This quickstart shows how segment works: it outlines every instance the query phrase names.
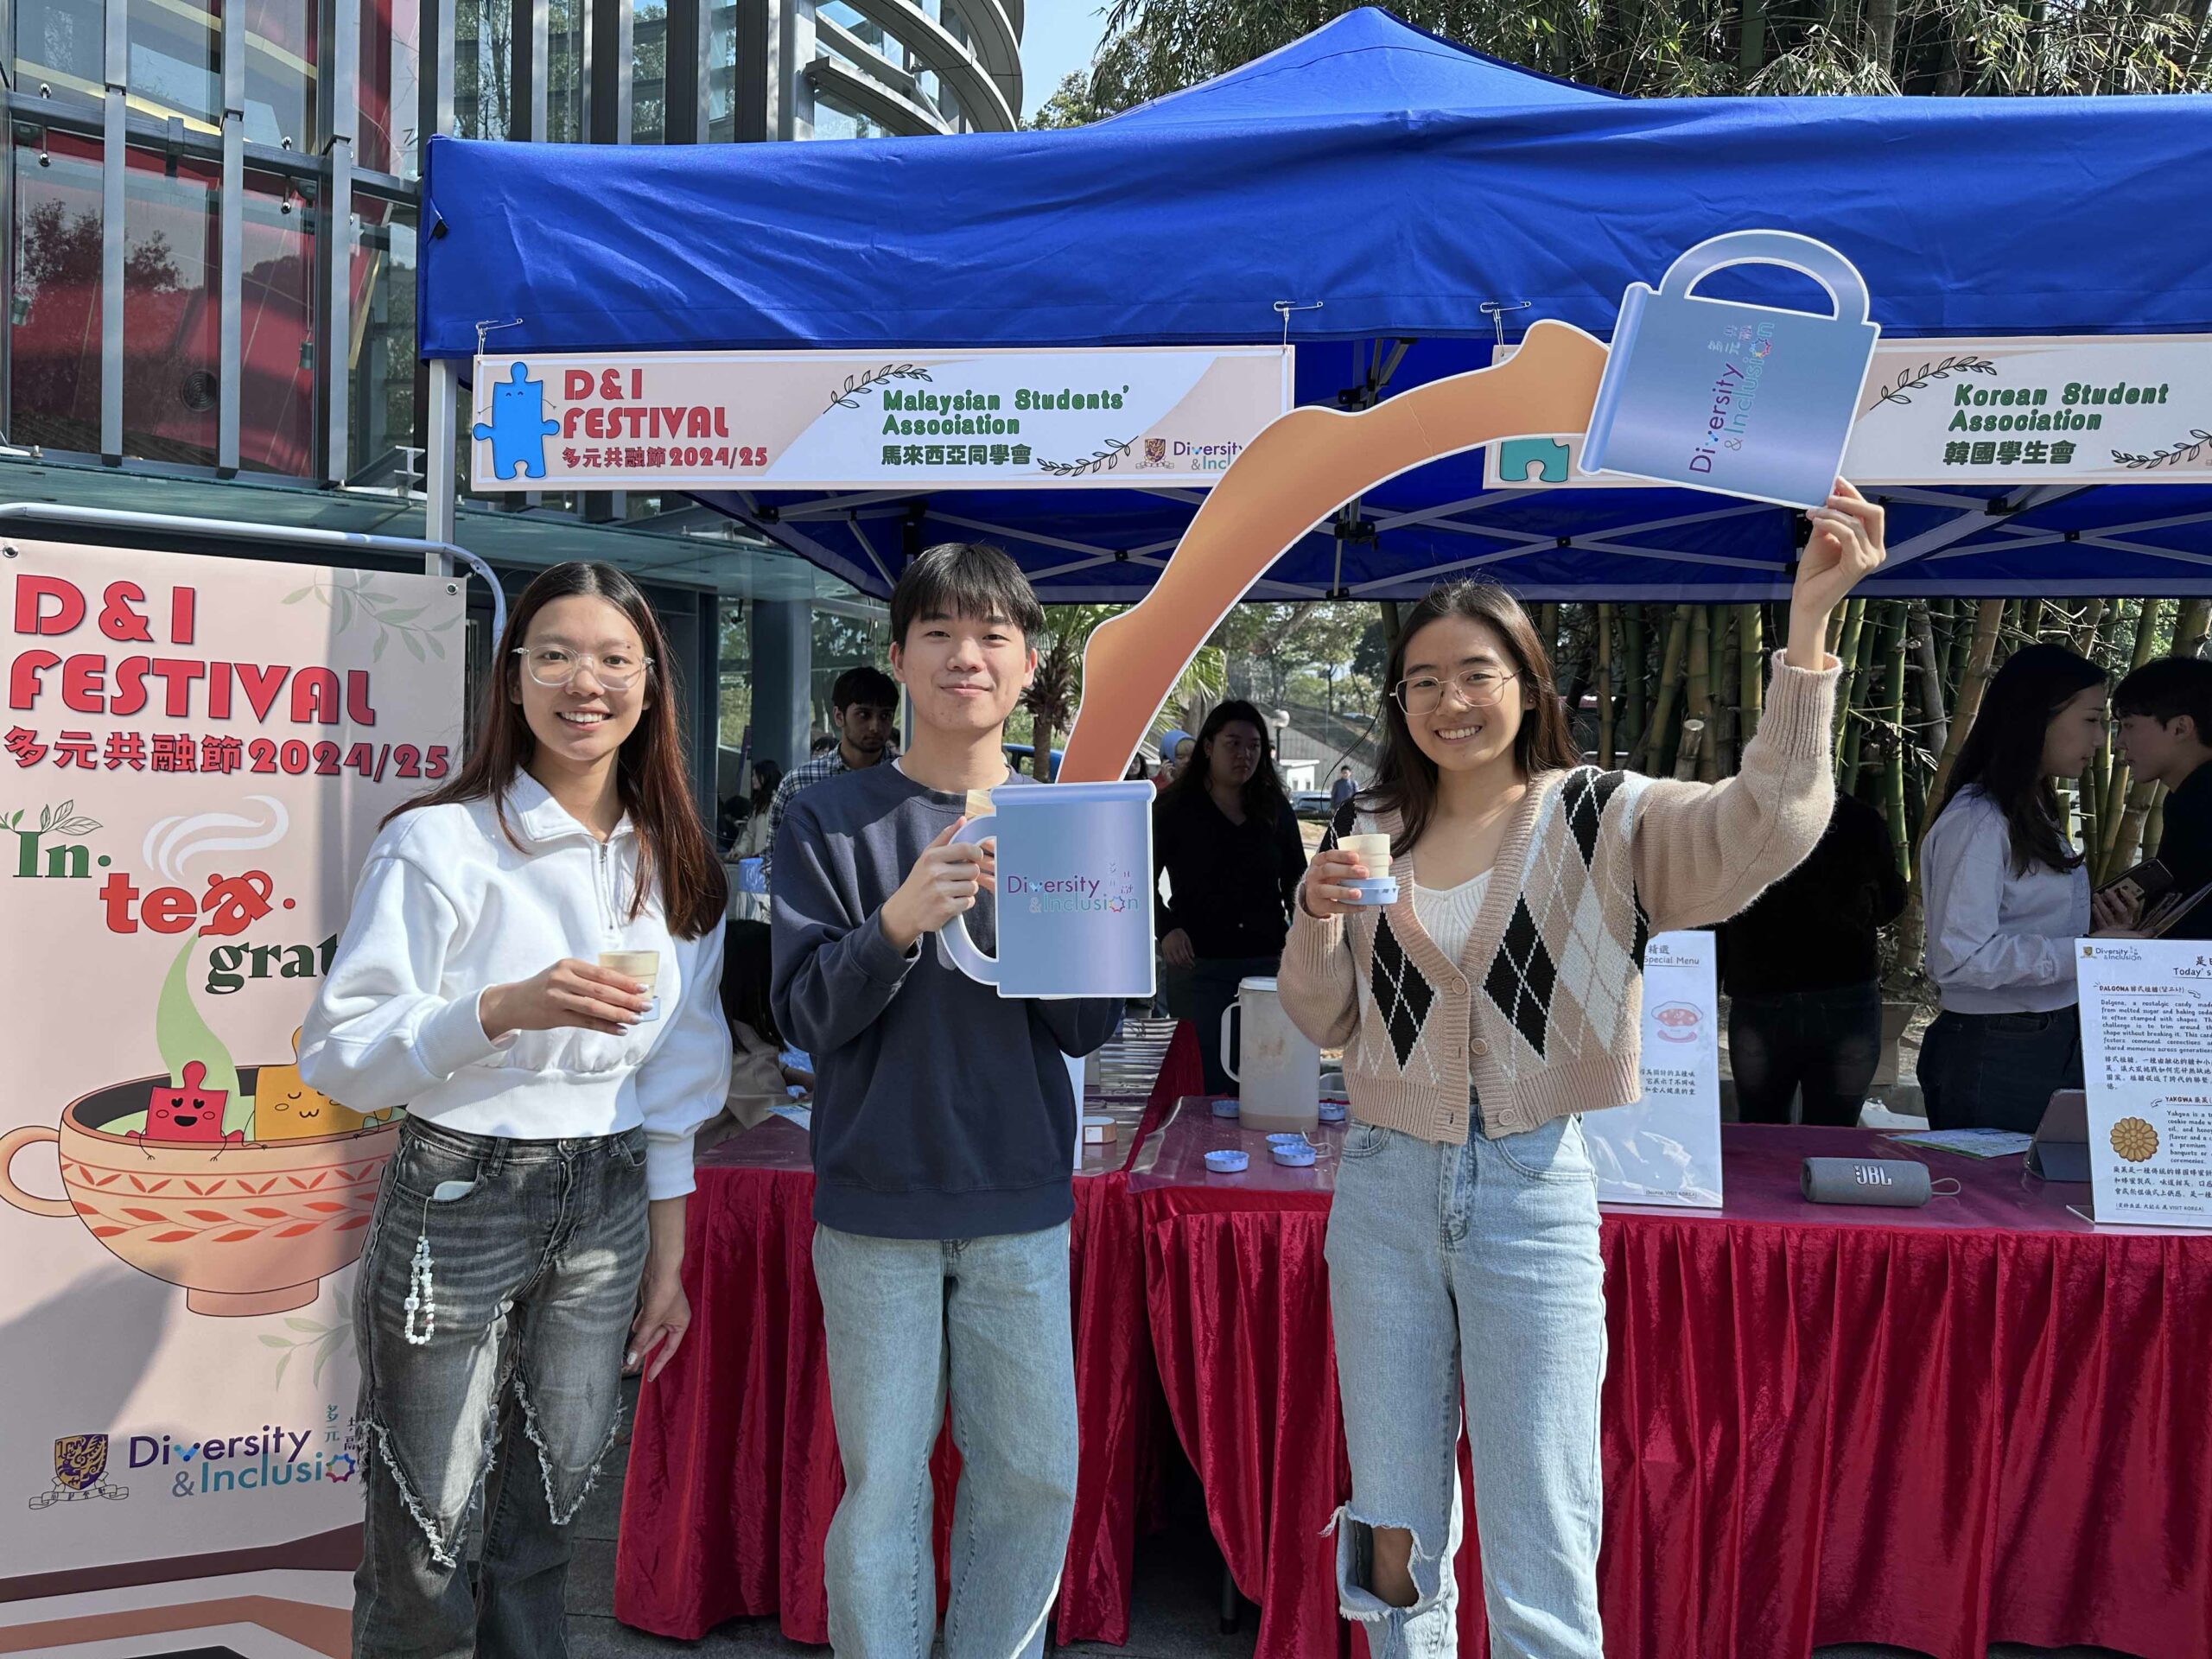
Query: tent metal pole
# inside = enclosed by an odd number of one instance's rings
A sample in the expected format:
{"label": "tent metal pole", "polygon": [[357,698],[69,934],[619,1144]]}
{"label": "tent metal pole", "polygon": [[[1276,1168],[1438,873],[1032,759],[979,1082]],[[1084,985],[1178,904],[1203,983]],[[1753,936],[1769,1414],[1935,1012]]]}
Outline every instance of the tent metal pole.
{"label": "tent metal pole", "polygon": [[[429,364],[426,476],[425,540],[434,547],[452,543],[455,528],[457,369],[452,359],[438,359]],[[450,574],[451,565],[442,555],[431,554],[426,563],[426,574]]]}
{"label": "tent metal pole", "polygon": [[451,577],[454,561],[466,564],[486,585],[494,611],[494,639],[504,629],[505,608],[502,588],[491,567],[476,554],[451,543],[372,533],[19,500],[0,504],[0,522],[32,525],[43,522],[90,530],[217,537],[268,545],[336,550],[422,558],[425,575]]}
{"label": "tent metal pole", "polygon": [[1982,509],[1961,513],[1890,550],[1885,563],[1889,569],[1910,563],[1952,545],[2020,513],[2082,493],[2088,486],[2039,486],[2028,488],[2015,498],[1996,498]]}

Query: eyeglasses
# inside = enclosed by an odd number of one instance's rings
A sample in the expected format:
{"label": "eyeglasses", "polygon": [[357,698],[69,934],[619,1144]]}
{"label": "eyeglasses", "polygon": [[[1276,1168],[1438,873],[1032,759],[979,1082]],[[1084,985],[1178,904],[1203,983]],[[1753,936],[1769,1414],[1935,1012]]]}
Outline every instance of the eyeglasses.
{"label": "eyeglasses", "polygon": [[1406,678],[1393,688],[1392,695],[1408,715],[1427,715],[1441,706],[1446,684],[1455,687],[1462,702],[1472,709],[1494,706],[1502,699],[1506,683],[1518,677],[1517,672],[1503,674],[1484,669],[1469,669],[1447,680],[1439,676],[1425,675]]}
{"label": "eyeglasses", "polygon": [[512,653],[524,659],[524,665],[532,682],[552,690],[568,686],[581,671],[589,666],[602,690],[616,695],[628,691],[644,677],[654,659],[615,652],[601,655],[575,652],[560,646],[518,647]]}

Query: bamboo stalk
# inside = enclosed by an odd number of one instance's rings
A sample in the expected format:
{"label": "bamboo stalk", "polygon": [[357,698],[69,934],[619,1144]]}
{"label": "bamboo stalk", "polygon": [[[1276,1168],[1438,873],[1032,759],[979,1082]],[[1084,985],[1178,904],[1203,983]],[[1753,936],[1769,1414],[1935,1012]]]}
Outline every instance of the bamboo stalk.
{"label": "bamboo stalk", "polygon": [[1904,607],[1891,603],[1891,620],[1884,632],[1885,710],[1890,728],[1883,789],[1883,809],[1889,828],[1892,855],[1900,871],[1910,880],[1914,864],[1905,813],[1905,730],[1904,720],[1908,616]]}
{"label": "bamboo stalk", "polygon": [[1682,721],[1673,777],[1678,780],[1687,780],[1694,777],[1700,766],[1700,752],[1704,746],[1702,741],[1707,729],[1706,721],[1694,717],[1688,717]]}
{"label": "bamboo stalk", "polygon": [[[1709,780],[1714,776],[1715,746],[1713,742],[1712,678],[1713,656],[1711,632],[1712,613],[1709,607],[1700,605],[1693,608],[1688,652],[1688,679],[1684,732],[1690,730],[1689,721],[1697,721],[1701,735],[1698,755],[1700,769],[1697,775]],[[1681,775],[1678,760],[1677,775]]]}
{"label": "bamboo stalk", "polygon": [[2195,598],[2183,601],[2176,624],[2172,655],[2194,658],[2201,655],[2201,648],[2207,636],[2208,626],[2212,626],[2212,599]]}
{"label": "bamboo stalk", "polygon": [[1861,638],[1864,632],[1865,600],[1854,598],[1847,601],[1837,643],[1831,649],[1841,665],[1837,688],[1832,739],[1840,756],[1847,724]]}
{"label": "bamboo stalk", "polygon": [[1640,770],[1657,772],[1678,697],[1678,685],[1687,652],[1691,606],[1681,604],[1672,607],[1662,652],[1657,696],[1646,736],[1645,749],[1638,762]]}
{"label": "bamboo stalk", "polygon": [[1910,628],[1918,671],[1921,706],[1923,716],[1921,729],[1926,748],[1940,755],[1948,747],[1948,734],[1942,677],[1935,638],[1934,616],[1927,601],[1916,600],[1911,603]]}
{"label": "bamboo stalk", "polygon": [[1877,613],[1875,627],[1860,629],[1856,663],[1845,671],[1858,695],[1857,717],[1849,721],[1844,732],[1837,786],[1840,791],[1857,794],[1864,737],[1868,722],[1866,706],[1874,692],[1873,667],[1880,658],[1878,651],[1883,632],[1882,613]]}
{"label": "bamboo stalk", "polygon": [[1996,651],[2007,601],[1985,599],[1977,604],[1976,619],[1946,743],[1928,792],[1930,803],[1941,800],[1961,747],[1977,715],[1980,702],[1994,671]]}
{"label": "bamboo stalk", "polygon": [[1741,651],[1739,632],[1736,625],[1741,607],[1733,607],[1714,612],[1713,625],[1721,642],[1713,694],[1719,721],[1719,738],[1713,766],[1717,776],[1732,775],[1739,767],[1743,726],[1741,705]]}
{"label": "bamboo stalk", "polygon": [[1746,747],[1755,736],[1763,715],[1763,700],[1765,680],[1765,656],[1762,623],[1763,609],[1757,602],[1741,606],[1738,615],[1739,667],[1739,742]]}
{"label": "bamboo stalk", "polygon": [[1595,696],[1598,705],[1598,763],[1603,770],[1611,771],[1615,764],[1615,725],[1612,639],[1615,607],[1601,602],[1596,606],[1595,641]]}
{"label": "bamboo stalk", "polygon": [[1624,755],[1634,756],[1642,742],[1646,728],[1649,668],[1646,660],[1644,606],[1640,601],[1623,607],[1623,637],[1625,687],[1625,728],[1622,747]]}

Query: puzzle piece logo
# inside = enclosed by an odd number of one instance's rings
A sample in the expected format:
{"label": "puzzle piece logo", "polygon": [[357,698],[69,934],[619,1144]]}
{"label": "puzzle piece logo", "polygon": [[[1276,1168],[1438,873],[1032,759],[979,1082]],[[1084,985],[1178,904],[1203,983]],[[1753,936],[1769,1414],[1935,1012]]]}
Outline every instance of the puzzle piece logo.
{"label": "puzzle piece logo", "polygon": [[1535,480],[1548,484],[1563,484],[1568,481],[1569,447],[1564,442],[1552,438],[1515,438],[1503,441],[1499,466],[1501,479],[1511,484]]}
{"label": "puzzle piece logo", "polygon": [[472,426],[474,438],[493,444],[493,476],[504,480],[524,476],[539,480],[546,476],[544,438],[558,431],[558,423],[544,417],[543,382],[529,377],[524,364],[514,362],[507,382],[493,384],[492,422]]}

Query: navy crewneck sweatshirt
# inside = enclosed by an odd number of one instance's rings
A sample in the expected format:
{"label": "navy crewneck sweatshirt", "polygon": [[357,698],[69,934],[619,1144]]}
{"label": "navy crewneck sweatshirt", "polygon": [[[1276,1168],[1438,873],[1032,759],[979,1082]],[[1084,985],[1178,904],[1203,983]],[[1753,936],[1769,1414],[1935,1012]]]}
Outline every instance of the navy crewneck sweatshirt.
{"label": "navy crewneck sweatshirt", "polygon": [[[1065,1057],[1088,1054],[1110,1038],[1123,1012],[1117,1000],[1007,1000],[955,969],[930,936],[903,956],[883,937],[879,914],[925,849],[963,814],[965,797],[928,790],[888,764],[835,776],[792,798],[774,842],[772,1007],[783,1033],[812,1056],[817,1075],[811,1136],[817,1222],[841,1231],[893,1238],[958,1239],[1042,1230],[1070,1218],[1076,1107]],[[965,919],[980,949],[995,951],[995,906],[988,891]]]}

